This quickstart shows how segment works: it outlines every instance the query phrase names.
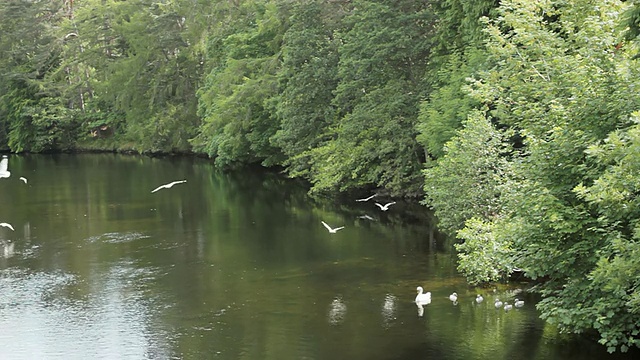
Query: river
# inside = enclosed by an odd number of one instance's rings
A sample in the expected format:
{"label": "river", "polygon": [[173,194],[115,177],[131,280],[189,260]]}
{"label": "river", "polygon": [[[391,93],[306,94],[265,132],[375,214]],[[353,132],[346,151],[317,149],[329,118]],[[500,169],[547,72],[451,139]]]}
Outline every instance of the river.
{"label": "river", "polygon": [[[555,329],[541,321],[535,308],[536,296],[527,292],[527,283],[516,280],[502,286],[471,288],[457,272],[452,245],[436,231],[420,204],[401,201],[382,212],[372,202],[394,200],[380,196],[366,202],[347,200],[314,200],[306,195],[306,184],[258,169],[227,172],[217,171],[207,159],[184,157],[157,158],[111,154],[58,154],[54,155],[9,155],[10,178],[0,179],[0,222],[11,223],[15,230],[0,227],[0,359],[452,359],[632,359],[639,353],[610,355],[592,340],[561,336]],[[513,303],[515,298],[525,299],[525,306],[508,311],[494,309],[495,298]],[[421,309],[414,303],[417,285],[432,293],[432,302]],[[157,186],[184,178],[187,182],[151,193]],[[320,222],[346,228],[330,234]],[[452,303],[447,297],[457,291],[458,303]],[[475,294],[482,294],[485,300],[478,305]]]}

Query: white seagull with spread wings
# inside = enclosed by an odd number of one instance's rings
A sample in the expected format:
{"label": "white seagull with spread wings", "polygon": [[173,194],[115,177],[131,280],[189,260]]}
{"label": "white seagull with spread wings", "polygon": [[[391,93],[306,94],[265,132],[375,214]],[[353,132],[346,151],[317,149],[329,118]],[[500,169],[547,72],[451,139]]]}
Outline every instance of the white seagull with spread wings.
{"label": "white seagull with spread wings", "polygon": [[13,231],[15,231],[12,225],[11,224],[2,222],[1,224],[0,222],[0,226],[9,228],[10,229]]}
{"label": "white seagull with spread wings", "polygon": [[323,221],[321,221],[322,223],[325,227],[331,233],[335,233],[339,230],[340,230],[344,228],[344,226],[335,228],[331,228],[328,224]]}
{"label": "white seagull with spread wings", "polygon": [[385,211],[389,210],[389,206],[390,206],[397,203],[395,202],[391,202],[384,205],[381,204],[376,202],[375,204],[383,211]]}
{"label": "white seagull with spread wings", "polygon": [[366,198],[358,199],[355,201],[360,202],[365,202],[377,196],[377,194],[374,194]]}
{"label": "white seagull with spread wings", "polygon": [[177,184],[184,183],[187,181],[185,180],[179,180],[181,181],[176,181],[166,184],[162,185],[151,191],[151,193],[153,193],[162,189],[167,188],[167,189]]}

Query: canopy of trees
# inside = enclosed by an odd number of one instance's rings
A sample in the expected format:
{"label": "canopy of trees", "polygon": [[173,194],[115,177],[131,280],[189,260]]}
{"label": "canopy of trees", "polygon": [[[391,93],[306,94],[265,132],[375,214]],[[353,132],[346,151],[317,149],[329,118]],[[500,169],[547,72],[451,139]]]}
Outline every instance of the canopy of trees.
{"label": "canopy of trees", "polygon": [[0,3],[0,148],[13,153],[94,149],[152,153],[187,152],[210,156],[220,168],[256,163],[283,168],[289,176],[308,179],[315,194],[375,189],[393,196],[419,197],[436,212],[441,229],[458,239],[459,269],[473,283],[500,281],[516,269],[539,281],[535,289],[544,296],[538,307],[543,317],[568,333],[598,333],[600,342],[613,352],[640,345],[640,106],[639,41],[640,3],[616,0],[549,0],[536,2],[521,0],[399,0],[110,0],[54,1],[8,0]]}

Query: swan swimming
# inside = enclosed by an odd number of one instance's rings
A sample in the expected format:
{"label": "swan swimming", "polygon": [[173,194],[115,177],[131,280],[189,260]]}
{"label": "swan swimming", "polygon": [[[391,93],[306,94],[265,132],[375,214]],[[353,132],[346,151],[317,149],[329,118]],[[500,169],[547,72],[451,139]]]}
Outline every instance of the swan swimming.
{"label": "swan swimming", "polygon": [[170,188],[175,185],[178,184],[182,183],[186,183],[186,180],[179,180],[181,181],[176,181],[166,184],[162,185],[151,191],[151,193],[153,193],[160,190],[164,188]]}
{"label": "swan swimming", "polygon": [[519,308],[523,306],[524,306],[524,301],[522,300],[520,300],[516,298],[514,302],[515,307]]}
{"label": "swan swimming", "polygon": [[0,226],[9,228],[10,229],[13,231],[15,231],[12,225],[8,223],[2,222],[1,224],[0,222]]}
{"label": "swan swimming", "polygon": [[384,205],[381,204],[376,202],[375,204],[383,211],[385,211],[389,210],[389,206],[390,206],[396,203],[397,202],[391,202]]}
{"label": "swan swimming", "polygon": [[457,302],[458,296],[456,292],[455,292],[450,295],[449,296],[449,300],[453,302],[455,304],[453,305],[457,304]]}
{"label": "swan swimming", "polygon": [[503,302],[502,302],[498,299],[496,299],[494,305],[496,308],[497,309],[501,308],[503,306]]}
{"label": "swan swimming", "polygon": [[505,312],[506,312],[512,309],[514,307],[510,304],[506,303],[505,302],[504,307]]}
{"label": "swan swimming", "polygon": [[0,178],[9,178],[11,173],[8,170],[8,158],[5,154],[0,161]]}
{"label": "swan swimming", "polygon": [[431,302],[431,292],[429,292],[423,293],[424,289],[420,286],[419,285],[416,289],[418,293],[415,299],[415,302],[423,305],[428,304]]}
{"label": "swan swimming", "polygon": [[321,221],[321,222],[330,233],[335,233],[339,230],[343,229],[345,227],[343,226],[335,228],[331,228],[328,224],[323,221]]}
{"label": "swan swimming", "polygon": [[377,194],[374,194],[366,198],[358,199],[355,201],[360,202],[364,202],[368,201],[373,198],[377,196]]}
{"label": "swan swimming", "polygon": [[478,294],[475,300],[477,304],[478,303],[479,304],[483,302],[484,298],[479,294]]}

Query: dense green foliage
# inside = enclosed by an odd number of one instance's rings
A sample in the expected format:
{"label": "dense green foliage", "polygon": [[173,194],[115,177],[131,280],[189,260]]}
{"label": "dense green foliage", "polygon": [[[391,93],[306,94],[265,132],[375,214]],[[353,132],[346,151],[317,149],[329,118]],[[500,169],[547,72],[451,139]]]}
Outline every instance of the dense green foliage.
{"label": "dense green foliage", "polygon": [[[445,149],[445,156],[427,171],[425,190],[440,217],[465,242],[457,247],[461,251],[460,268],[472,282],[490,281],[508,275],[513,268],[521,268],[530,278],[543,280],[536,288],[545,298],[538,304],[541,315],[564,331],[578,333],[596,330],[600,335],[600,342],[612,351],[638,345],[640,328],[638,301],[640,269],[634,256],[639,238],[637,199],[638,187],[637,158],[634,154],[637,112],[640,102],[634,89],[638,88],[638,66],[633,57],[635,44],[630,44],[628,49],[618,46],[622,34],[616,31],[619,17],[625,10],[625,4],[617,1],[597,2],[577,0],[569,2],[502,1],[497,18],[487,21],[485,51],[492,67],[475,74],[468,87],[468,94],[484,108],[496,135],[467,122]],[[485,191],[475,191],[476,183],[461,185],[471,187],[465,191],[445,180],[457,172],[473,171],[474,166],[480,169],[473,177],[482,184],[499,169],[496,185]],[[485,162],[488,153],[500,139],[510,139],[512,151],[505,151]],[[483,140],[487,151],[465,151],[465,146],[482,136],[491,137]],[[461,193],[462,199],[442,204]]]}
{"label": "dense green foliage", "polygon": [[253,163],[282,167],[287,174],[310,181],[312,193],[335,193],[367,188],[394,196],[424,197],[424,204],[434,209],[441,229],[458,239],[459,268],[473,284],[504,279],[516,268],[540,282],[536,289],[544,296],[539,306],[542,316],[568,333],[598,332],[602,344],[612,351],[640,345],[640,212],[640,174],[639,22],[640,6],[637,2],[580,0],[546,1],[378,0],[328,1],[248,0],[93,0],[58,2],[7,0],[0,4],[0,148],[15,152],[38,152],[89,148],[146,152],[192,152],[210,156],[218,167],[234,167]]}

